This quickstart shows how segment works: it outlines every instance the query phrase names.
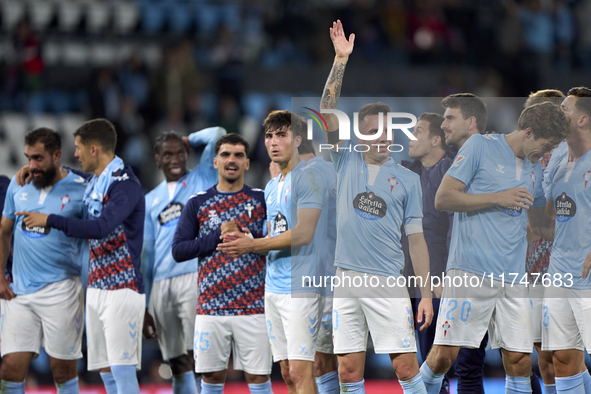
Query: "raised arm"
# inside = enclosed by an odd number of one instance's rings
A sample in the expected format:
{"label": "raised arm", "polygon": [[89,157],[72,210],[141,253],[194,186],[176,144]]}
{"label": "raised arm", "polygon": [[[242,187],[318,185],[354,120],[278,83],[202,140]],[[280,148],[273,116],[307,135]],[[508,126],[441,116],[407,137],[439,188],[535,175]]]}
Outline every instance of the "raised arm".
{"label": "raised arm", "polygon": [[[352,52],[355,38],[355,34],[351,34],[348,41],[345,35],[341,21],[337,20],[330,29],[330,35],[335,51],[335,58],[323,92],[320,105],[320,109],[336,109],[340,95],[342,86],[345,69],[349,56]],[[324,117],[327,122],[328,128],[326,132],[327,143],[341,147],[343,141],[339,141],[338,136],[339,123],[337,117],[331,114],[324,114]],[[332,149],[336,150],[336,147]]]}

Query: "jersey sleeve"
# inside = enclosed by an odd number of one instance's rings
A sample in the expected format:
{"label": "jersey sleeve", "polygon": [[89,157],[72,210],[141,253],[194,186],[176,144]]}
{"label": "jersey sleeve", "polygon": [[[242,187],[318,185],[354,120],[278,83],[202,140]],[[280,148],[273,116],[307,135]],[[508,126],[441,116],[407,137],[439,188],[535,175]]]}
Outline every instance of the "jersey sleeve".
{"label": "jersey sleeve", "polygon": [[542,207],[546,205],[544,188],[543,175],[544,170],[542,164],[538,162],[534,167],[533,171],[535,176],[534,192],[533,194],[534,200],[533,207]]}
{"label": "jersey sleeve", "polygon": [[555,174],[559,159],[559,154],[553,154],[547,166],[543,172],[543,188],[546,201],[547,200],[553,200],[552,195],[552,184],[553,178]]}
{"label": "jersey sleeve", "polygon": [[423,209],[422,204],[422,191],[419,176],[414,176],[409,178],[409,186],[407,190],[404,208],[404,223],[408,228],[419,225],[422,228]]}
{"label": "jersey sleeve", "polygon": [[293,190],[297,193],[297,198],[296,205],[297,209],[305,209],[309,208],[322,210],[324,198],[324,194],[326,191],[324,179],[322,177],[318,172],[312,169],[308,169],[303,171],[297,178],[293,186]]}
{"label": "jersey sleeve", "polygon": [[329,150],[330,157],[333,164],[337,172],[343,168],[347,159],[345,155],[350,154],[349,149],[351,149],[351,140],[345,140],[341,146],[338,151]]}
{"label": "jersey sleeve", "polygon": [[220,243],[221,229],[219,228],[205,236],[199,238],[199,229],[198,214],[201,206],[200,201],[197,197],[190,199],[185,207],[182,211],[174,236],[172,246],[172,253],[173,257],[177,262],[181,262],[193,259],[197,257],[204,257],[209,255],[214,252],[218,244]]}
{"label": "jersey sleeve", "polygon": [[51,214],[46,221],[48,226],[62,231],[69,237],[93,239],[103,239],[127,219],[134,209],[139,200],[144,198],[143,193],[139,184],[131,180],[114,183],[108,192],[109,199],[105,204],[99,217],[95,220],[87,219],[70,218],[59,215]]}
{"label": "jersey sleeve", "polygon": [[483,150],[484,140],[481,135],[476,134],[469,138],[460,149],[447,173],[450,176],[460,181],[466,185],[470,184],[474,176],[478,171]]}
{"label": "jersey sleeve", "polygon": [[2,215],[11,220],[15,220],[16,216],[13,214],[17,211],[15,209],[14,198],[15,192],[18,186],[16,182],[16,177],[13,177],[7,189],[3,208]]}

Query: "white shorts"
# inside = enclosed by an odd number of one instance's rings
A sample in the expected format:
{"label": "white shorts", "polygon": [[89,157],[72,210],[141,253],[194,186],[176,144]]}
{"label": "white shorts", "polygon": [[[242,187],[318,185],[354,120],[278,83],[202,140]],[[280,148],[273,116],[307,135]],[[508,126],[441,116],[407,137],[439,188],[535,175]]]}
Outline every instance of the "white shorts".
{"label": "white shorts", "polygon": [[197,315],[195,319],[194,348],[195,372],[204,373],[222,371],[227,369],[231,351],[234,359],[234,369],[241,370],[253,375],[270,375],[272,367],[272,358],[264,314],[257,315],[223,316]]}
{"label": "white shorts", "polygon": [[580,290],[557,287],[546,288],[544,294],[542,318],[542,349],[545,351],[551,351],[571,349],[575,349],[583,351],[586,347],[589,352],[591,348],[591,290]]}
{"label": "white shorts", "polygon": [[38,354],[41,345],[51,357],[62,360],[74,360],[82,357],[81,347],[84,319],[83,313],[84,295],[80,277],[74,277],[59,282],[51,283],[35,293],[18,296],[9,301],[0,299],[2,314],[0,334],[0,340],[2,344],[1,352],[2,356],[10,353],[21,352],[30,352]]}
{"label": "white shorts", "polygon": [[526,285],[511,284],[489,279],[461,270],[454,269],[448,272],[446,276],[476,277],[483,282],[481,286],[467,288],[450,286],[444,287],[440,305],[434,344],[472,348],[478,348],[488,328],[490,345],[493,349],[500,348],[515,352],[528,353],[532,352],[531,308],[529,295]]}
{"label": "white shorts", "polygon": [[193,336],[198,294],[198,273],[195,272],[166,279],[158,282],[154,282],[150,298],[149,313],[153,316],[157,332],[157,336],[163,359],[166,361],[184,355],[193,350]]}
{"label": "white shorts", "polygon": [[412,306],[407,292],[407,298],[347,298],[335,297],[333,303],[333,319],[334,353],[339,354],[362,352],[367,350],[368,333],[371,333],[375,353],[382,354],[416,353],[416,343],[414,331]]}
{"label": "white shorts", "polygon": [[265,292],[265,314],[273,358],[275,362],[283,360],[293,360],[314,361],[321,309],[321,296],[317,294],[310,294],[308,298],[292,298],[292,294],[280,294]]}
{"label": "white shorts", "polygon": [[142,332],[145,310],[145,295],[129,289],[107,290],[92,288],[87,288],[86,325],[88,349],[88,370],[90,371],[108,367],[112,365],[135,365],[138,370],[141,369]]}
{"label": "white shorts", "polygon": [[542,316],[544,288],[543,285],[536,283],[535,287],[530,284],[529,287],[530,301],[531,311],[530,316],[531,314],[532,333],[533,343],[542,343]]}
{"label": "white shorts", "polygon": [[333,298],[334,297],[331,296],[327,297],[322,297],[321,301],[322,303],[322,307],[321,324],[319,328],[316,350],[318,352],[328,354],[334,354],[333,338],[332,333]]}

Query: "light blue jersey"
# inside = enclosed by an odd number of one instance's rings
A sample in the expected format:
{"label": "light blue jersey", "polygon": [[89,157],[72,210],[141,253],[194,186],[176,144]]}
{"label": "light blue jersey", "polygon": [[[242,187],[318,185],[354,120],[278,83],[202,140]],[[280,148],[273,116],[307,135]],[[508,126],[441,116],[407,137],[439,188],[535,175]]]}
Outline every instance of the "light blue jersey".
{"label": "light blue jersey", "polygon": [[[554,206],[556,217],[554,241],[551,253],[548,273],[554,278],[554,273],[562,279],[562,284],[575,289],[591,289],[591,276],[582,279],[582,272],[585,259],[591,251],[591,243],[589,239],[591,232],[591,222],[589,218],[591,214],[591,150],[573,162],[569,162],[568,144],[564,143],[553,152],[545,173],[545,194],[546,200],[550,200]],[[564,274],[572,274],[572,287],[569,280]]]}
{"label": "light blue jersey", "polygon": [[[509,208],[495,206],[475,211],[455,213],[447,269],[460,269],[479,275],[494,273],[495,279],[500,280],[499,275],[505,274],[505,281],[511,282],[516,278],[513,274],[517,273],[519,281],[525,273],[525,262],[527,247],[526,232],[527,222],[527,211],[517,207]],[[526,187],[535,199],[534,206],[539,207],[544,206],[543,194],[542,163],[533,164],[526,158],[522,160],[516,157],[502,134],[491,134],[483,135],[477,134],[470,137],[461,148],[447,174],[465,184],[464,192],[470,194],[496,193],[516,187]]]}
{"label": "light blue jersey", "polygon": [[213,159],[215,155],[215,144],[218,138],[226,134],[225,129],[218,127],[212,127],[191,134],[188,139],[192,147],[206,145],[201,157],[199,165],[177,181],[171,197],[168,182],[164,181],[146,195],[146,212],[144,228],[144,252],[143,267],[146,279],[146,293],[149,298],[151,283],[198,271],[197,259],[190,260],[179,264],[173,259],[171,250],[174,234],[183,208],[191,196],[208,189],[218,182],[218,172],[213,165]]}
{"label": "light blue jersey", "polygon": [[8,188],[2,216],[15,221],[14,230],[13,282],[10,286],[16,295],[23,295],[35,293],[47,285],[73,277],[81,275],[81,262],[79,257],[83,252],[84,240],[68,237],[61,231],[47,227],[39,227],[29,228],[23,224],[23,216],[15,217],[15,212],[21,211],[40,212],[46,214],[58,214],[66,217],[77,218],[83,218],[84,208],[82,200],[87,183],[85,179],[70,172],[67,176],[59,181],[51,187],[40,190],[35,187],[32,182],[20,187],[13,178]]}
{"label": "light blue jersey", "polygon": [[[297,209],[318,209],[322,211],[315,229],[313,240],[309,245],[277,251],[270,251],[267,258],[267,267],[265,287],[268,292],[282,294],[309,292],[320,293],[323,289],[313,286],[315,276],[319,278],[324,272],[324,267],[326,256],[326,243],[328,216],[328,204],[328,190],[318,162],[308,163],[302,161],[280,182],[281,174],[269,182],[265,189],[265,199],[267,207],[267,220],[270,224],[270,236],[274,237],[297,226]],[[310,280],[305,279],[309,276]]]}
{"label": "light blue jersey", "polygon": [[[317,163],[321,173],[326,183],[326,188],[328,192],[327,229],[328,231],[326,239],[326,259],[324,263],[325,271],[322,275],[333,277],[336,273],[335,259],[336,245],[336,216],[336,200],[337,178],[335,168],[330,162],[325,160],[321,157],[316,157],[308,161],[308,163]],[[323,288],[325,296],[332,296],[333,292],[330,285]]]}
{"label": "light blue jersey", "polygon": [[422,225],[422,194],[420,180],[418,175],[394,162],[391,158],[380,166],[374,180],[370,172],[378,168],[366,165],[362,153],[348,150],[352,146],[350,141],[345,141],[338,152],[330,151],[332,161],[336,170],[338,183],[337,196],[337,237],[335,266],[363,273],[397,277],[403,275],[404,257],[401,247],[401,225]]}

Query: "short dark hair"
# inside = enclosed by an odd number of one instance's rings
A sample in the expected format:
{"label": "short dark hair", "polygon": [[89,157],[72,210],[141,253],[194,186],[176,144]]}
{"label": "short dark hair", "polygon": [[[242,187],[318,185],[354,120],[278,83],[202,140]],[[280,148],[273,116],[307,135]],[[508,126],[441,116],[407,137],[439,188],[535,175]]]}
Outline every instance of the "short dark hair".
{"label": "short dark hair", "polygon": [[276,110],[271,112],[263,122],[263,129],[265,133],[270,130],[291,128],[293,138],[294,136],[301,136],[304,140],[307,130],[307,125],[304,119],[300,116],[288,110]]}
{"label": "short dark hair", "polygon": [[249,145],[247,141],[240,135],[235,133],[230,133],[221,137],[216,141],[215,148],[215,154],[218,154],[222,144],[239,145],[243,145],[244,147],[246,156],[248,156],[249,149]]}
{"label": "short dark hair", "polygon": [[542,138],[548,139],[553,145],[557,145],[568,136],[570,128],[570,121],[558,105],[548,102],[543,102],[528,107],[523,110],[518,120],[518,129],[523,130],[531,128],[533,132],[535,140]]}
{"label": "short dark hair", "polygon": [[445,119],[441,114],[425,112],[418,117],[418,121],[424,120],[429,122],[429,137],[439,136],[441,139],[441,147],[443,150],[447,150],[447,146],[445,142],[445,132],[441,129],[441,125]]}
{"label": "short dark hair", "polygon": [[181,134],[175,131],[166,131],[159,134],[155,140],[154,150],[155,154],[159,154],[162,146],[164,142],[173,141],[178,141],[182,143],[186,147]]}
{"label": "short dark hair", "polygon": [[559,106],[565,97],[562,91],[555,89],[545,89],[543,90],[539,90],[535,92],[531,92],[523,107],[528,107],[534,104],[545,102],[551,102]]}
{"label": "short dark hair", "polygon": [[82,124],[74,133],[74,137],[80,137],[80,141],[85,145],[96,143],[108,152],[114,153],[117,142],[117,134],[114,125],[109,120],[102,118],[99,118],[90,120]]}
{"label": "short dark hair", "polygon": [[459,93],[450,95],[444,98],[441,103],[444,108],[459,108],[464,119],[467,119],[474,116],[476,120],[477,130],[481,135],[485,132],[487,121],[487,108],[483,101],[476,95],[469,93]]}
{"label": "short dark hair", "polygon": [[588,115],[591,115],[591,99],[588,98],[591,97],[591,89],[581,86],[579,87],[574,87],[569,90],[568,93],[569,96],[573,96],[579,98],[584,98],[581,100],[577,100],[575,104],[576,108],[581,111]]}
{"label": "short dark hair", "polygon": [[299,147],[298,146],[298,151],[299,155],[309,154],[311,153],[315,155],[316,153],[313,146],[312,141],[307,139],[308,138],[302,138],[302,141]]}
{"label": "short dark hair", "polygon": [[385,116],[389,112],[393,112],[390,106],[382,102],[377,102],[375,103],[370,103],[365,105],[359,109],[358,114],[358,121],[363,122],[366,116],[377,115],[382,112]]}
{"label": "short dark hair", "polygon": [[43,143],[45,149],[48,153],[52,154],[56,151],[61,149],[61,135],[57,132],[49,128],[41,127],[30,131],[26,134],[24,139],[25,145],[29,146],[33,146],[39,142]]}

